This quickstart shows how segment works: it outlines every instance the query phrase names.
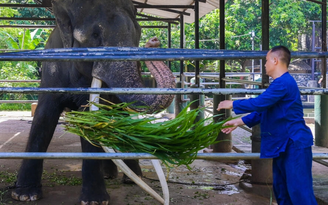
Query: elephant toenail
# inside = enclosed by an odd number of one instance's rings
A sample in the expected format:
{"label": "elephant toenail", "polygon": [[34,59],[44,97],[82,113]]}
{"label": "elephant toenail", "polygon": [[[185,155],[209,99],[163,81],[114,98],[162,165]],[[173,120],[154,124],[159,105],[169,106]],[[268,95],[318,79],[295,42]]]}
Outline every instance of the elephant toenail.
{"label": "elephant toenail", "polygon": [[30,197],[31,201],[35,201],[39,199],[40,198],[36,195],[34,195]]}
{"label": "elephant toenail", "polygon": [[21,195],[19,198],[20,201],[30,201],[30,197],[26,195]]}
{"label": "elephant toenail", "polygon": [[11,193],[11,197],[16,200],[19,200],[19,196],[16,192],[12,191]]}

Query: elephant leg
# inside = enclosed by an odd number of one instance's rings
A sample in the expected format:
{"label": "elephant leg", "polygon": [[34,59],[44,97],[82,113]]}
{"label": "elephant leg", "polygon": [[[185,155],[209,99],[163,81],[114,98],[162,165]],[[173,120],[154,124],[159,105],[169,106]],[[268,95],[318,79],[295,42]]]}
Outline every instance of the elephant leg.
{"label": "elephant leg", "polygon": [[[85,205],[92,204],[99,204],[104,205],[109,204],[110,197],[106,190],[105,182],[103,173],[102,168],[103,168],[102,164],[103,160],[83,160],[82,171],[82,180],[83,178],[82,190],[80,198],[81,204]],[[103,148],[94,146],[85,140],[86,139],[81,138],[82,150],[84,152],[92,152],[96,153],[103,152]]]}
{"label": "elephant leg", "polygon": [[[139,160],[123,160],[126,165],[134,172],[137,176],[142,177],[142,172],[139,164]],[[134,183],[129,177],[124,174],[123,177],[122,182],[126,184],[132,184]]]}
{"label": "elephant leg", "polygon": [[[26,148],[26,152],[46,152],[53,135],[55,129],[60,115],[62,111],[58,103],[56,103],[52,97],[48,96],[42,96],[43,98],[41,101],[41,95],[33,120],[31,128],[29,137]],[[12,192],[12,198],[19,201],[34,201],[39,199],[42,197],[41,180],[43,168],[43,160],[29,159],[24,159],[18,173],[17,180],[15,184],[15,188]]]}
{"label": "elephant leg", "polygon": [[117,166],[116,166],[112,160],[103,160],[102,162],[103,168],[103,172],[105,180],[106,179],[113,179],[117,178],[118,174]]}
{"label": "elephant leg", "polygon": [[[112,161],[113,160],[104,160],[103,163],[103,168],[104,178],[107,179],[112,179],[116,178],[118,174],[117,167]],[[124,162],[137,176],[142,177],[142,172],[139,164],[139,160],[123,160]],[[122,182],[126,184],[133,184],[134,182],[128,177],[124,174],[123,177]]]}

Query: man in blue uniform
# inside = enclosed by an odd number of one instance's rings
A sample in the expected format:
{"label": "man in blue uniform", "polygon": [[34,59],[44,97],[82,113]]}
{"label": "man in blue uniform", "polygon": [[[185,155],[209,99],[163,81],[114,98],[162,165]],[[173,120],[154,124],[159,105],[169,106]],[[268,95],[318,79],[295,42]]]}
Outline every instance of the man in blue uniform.
{"label": "man in blue uniform", "polygon": [[246,124],[249,128],[261,122],[261,158],[273,158],[273,185],[275,197],[279,205],[316,205],[317,203],[313,192],[312,175],[312,153],[313,137],[310,129],[307,127],[303,118],[303,109],[301,101],[299,89],[293,77],[289,74],[288,69],[291,57],[290,51],[285,46],[276,46],[269,51],[266,57],[266,62],[265,66],[267,75],[275,79],[266,90],[256,98],[252,98],[245,100],[228,101],[228,100],[220,102],[217,110],[226,109],[233,109],[236,114],[251,113],[243,117],[231,120],[224,124],[228,127],[221,130],[227,134],[233,131],[238,126]]}

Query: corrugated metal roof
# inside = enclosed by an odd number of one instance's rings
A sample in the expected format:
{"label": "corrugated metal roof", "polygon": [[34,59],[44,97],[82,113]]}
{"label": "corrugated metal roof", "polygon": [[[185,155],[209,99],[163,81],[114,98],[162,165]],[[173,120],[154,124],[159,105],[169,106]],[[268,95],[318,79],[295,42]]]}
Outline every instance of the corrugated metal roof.
{"label": "corrugated metal roof", "polygon": [[[134,0],[134,2],[144,3],[145,4],[157,6],[160,5],[194,5],[195,1],[193,0]],[[143,8],[138,8],[138,12],[142,12],[148,14],[153,15],[164,18],[176,18],[180,16],[180,14],[172,12],[166,11],[164,10],[166,9]],[[199,3],[199,17],[201,17],[205,15],[213,10],[217,8],[219,8],[219,0],[206,0],[206,3],[200,2]],[[173,10],[181,12],[185,12],[190,14],[190,16],[186,15],[184,17],[185,22],[187,23],[191,23],[195,21],[194,13],[194,9],[176,8],[171,8],[171,10]]]}

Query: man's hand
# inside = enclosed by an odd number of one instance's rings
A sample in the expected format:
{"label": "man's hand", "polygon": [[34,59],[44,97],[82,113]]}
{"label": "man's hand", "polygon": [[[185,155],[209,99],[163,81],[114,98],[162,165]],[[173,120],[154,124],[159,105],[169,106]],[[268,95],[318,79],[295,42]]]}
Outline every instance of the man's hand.
{"label": "man's hand", "polygon": [[220,111],[222,109],[232,109],[233,107],[233,101],[229,100],[224,100],[226,101],[221,101],[218,106],[217,111]]}
{"label": "man's hand", "polygon": [[227,126],[226,128],[222,128],[221,131],[226,134],[229,134],[230,133],[238,127],[238,126],[243,125],[244,125],[244,123],[241,118],[236,118],[238,119],[234,119],[229,121],[224,124],[223,123],[223,127]]}
{"label": "man's hand", "polygon": [[145,47],[147,48],[151,47],[156,48],[160,46],[160,42],[158,38],[157,37],[153,37],[146,43]]}

